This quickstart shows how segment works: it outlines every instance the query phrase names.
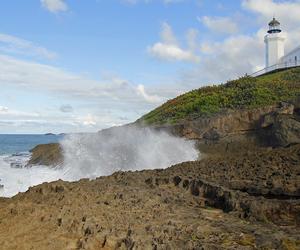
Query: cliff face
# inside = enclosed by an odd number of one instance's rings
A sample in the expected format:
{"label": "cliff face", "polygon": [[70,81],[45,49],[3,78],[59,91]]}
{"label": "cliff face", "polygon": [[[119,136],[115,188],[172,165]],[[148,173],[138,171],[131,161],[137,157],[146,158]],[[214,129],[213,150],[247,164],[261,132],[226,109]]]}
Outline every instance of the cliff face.
{"label": "cliff face", "polygon": [[261,128],[261,121],[264,116],[268,114],[277,110],[277,106],[270,106],[251,110],[228,110],[221,114],[214,115],[210,117],[203,117],[195,119],[190,120],[182,121],[177,124],[171,125],[154,126],[154,128],[159,129],[164,129],[168,130],[173,134],[185,137],[189,139],[195,139],[202,140],[200,139],[216,140],[220,139],[224,137],[236,134],[241,134],[252,131],[257,130]]}
{"label": "cliff face", "polygon": [[164,125],[152,126],[157,129],[165,129],[177,135],[185,137],[189,139],[200,139],[217,140],[231,135],[242,134],[253,131],[257,131],[268,127],[279,122],[276,118],[279,114],[284,115],[291,115],[291,118],[294,118],[297,123],[298,121],[298,117],[299,107],[295,107],[294,103],[279,103],[280,104],[255,109],[237,110],[227,110],[221,113],[208,117],[204,117],[182,121],[176,124],[170,125]]}
{"label": "cliff face", "polygon": [[275,105],[255,109],[237,110],[231,110],[208,117],[204,117],[182,121],[171,125],[160,125],[152,126],[154,129],[167,131],[172,134],[190,139],[197,140],[200,151],[212,155],[223,154],[235,154],[236,151],[243,150],[254,150],[260,147],[286,147],[290,145],[300,143],[300,109],[299,98],[288,103],[279,103]]}

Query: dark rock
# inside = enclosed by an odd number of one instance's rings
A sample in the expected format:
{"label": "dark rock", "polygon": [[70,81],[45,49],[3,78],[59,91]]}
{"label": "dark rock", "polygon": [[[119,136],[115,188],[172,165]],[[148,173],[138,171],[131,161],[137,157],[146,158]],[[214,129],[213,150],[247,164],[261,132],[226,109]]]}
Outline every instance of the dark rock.
{"label": "dark rock", "polygon": [[145,180],[145,183],[149,185],[152,184],[153,181],[152,178],[149,178]]}
{"label": "dark rock", "polygon": [[178,176],[175,176],[173,179],[173,184],[174,182],[175,186],[178,186],[180,183],[182,179]]}
{"label": "dark rock", "polygon": [[182,185],[183,187],[184,188],[188,189],[189,187],[189,180],[184,180]]}
{"label": "dark rock", "polygon": [[208,131],[204,133],[203,138],[206,139],[210,140],[215,141],[219,140],[221,137],[221,136],[217,129],[215,128],[213,128]]}
{"label": "dark rock", "polygon": [[57,221],[57,225],[60,227],[62,224],[62,218],[58,218]]}

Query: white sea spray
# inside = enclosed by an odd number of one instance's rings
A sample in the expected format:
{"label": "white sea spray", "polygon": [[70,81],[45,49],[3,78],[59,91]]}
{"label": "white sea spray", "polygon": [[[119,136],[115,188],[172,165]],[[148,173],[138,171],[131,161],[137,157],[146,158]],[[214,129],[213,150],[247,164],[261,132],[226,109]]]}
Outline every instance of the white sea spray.
{"label": "white sea spray", "polygon": [[4,185],[4,189],[0,187],[0,196],[6,197],[10,197],[20,192],[24,192],[30,187],[46,182],[50,182],[60,179],[70,181],[74,181],[83,178],[88,178],[92,179],[101,176],[109,175],[117,171],[140,170],[149,169],[166,168],[175,164],[187,161],[195,160],[199,157],[199,153],[195,147],[194,142],[185,139],[172,136],[164,132],[160,132],[145,128],[132,127],[120,127],[92,134],[75,134],[66,136],[61,142],[64,156],[64,165],[58,168],[52,168],[44,166],[34,166],[30,168],[12,168],[9,162],[14,160],[21,161],[24,166],[29,157],[21,154],[17,160],[15,156],[0,156],[0,185]]}
{"label": "white sea spray", "polygon": [[94,178],[100,176],[109,175],[116,171],[138,170],[149,169],[166,168],[175,164],[187,161],[196,160],[200,154],[195,147],[194,142],[185,139],[172,136],[164,132],[155,131],[147,128],[127,127],[120,127],[104,132],[93,134],[71,135],[62,141],[65,160],[65,171],[64,179]]}

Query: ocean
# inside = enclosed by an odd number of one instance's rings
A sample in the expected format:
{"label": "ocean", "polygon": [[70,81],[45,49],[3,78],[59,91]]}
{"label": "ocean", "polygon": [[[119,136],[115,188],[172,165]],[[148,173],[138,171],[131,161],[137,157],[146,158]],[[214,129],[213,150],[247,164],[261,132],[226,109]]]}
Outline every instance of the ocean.
{"label": "ocean", "polygon": [[59,176],[60,170],[52,169],[42,166],[30,168],[25,167],[30,157],[30,150],[40,144],[55,143],[61,141],[64,137],[60,135],[10,135],[0,134],[0,197],[9,197],[21,192],[26,191],[29,187],[48,181],[56,180]]}

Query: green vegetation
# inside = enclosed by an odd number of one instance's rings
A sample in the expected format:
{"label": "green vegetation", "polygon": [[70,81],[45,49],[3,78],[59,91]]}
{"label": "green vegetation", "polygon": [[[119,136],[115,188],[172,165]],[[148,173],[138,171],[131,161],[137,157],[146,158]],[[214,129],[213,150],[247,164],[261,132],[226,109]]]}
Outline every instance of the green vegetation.
{"label": "green vegetation", "polygon": [[254,78],[255,77],[246,76],[236,80],[230,81],[225,84],[210,86],[191,91],[166,102],[166,103],[147,114],[138,120],[138,122],[144,122],[148,125],[155,124],[175,123],[181,119],[207,116],[221,112],[228,109],[251,109],[274,104],[283,101],[291,100],[300,95],[300,68],[291,69]]}

